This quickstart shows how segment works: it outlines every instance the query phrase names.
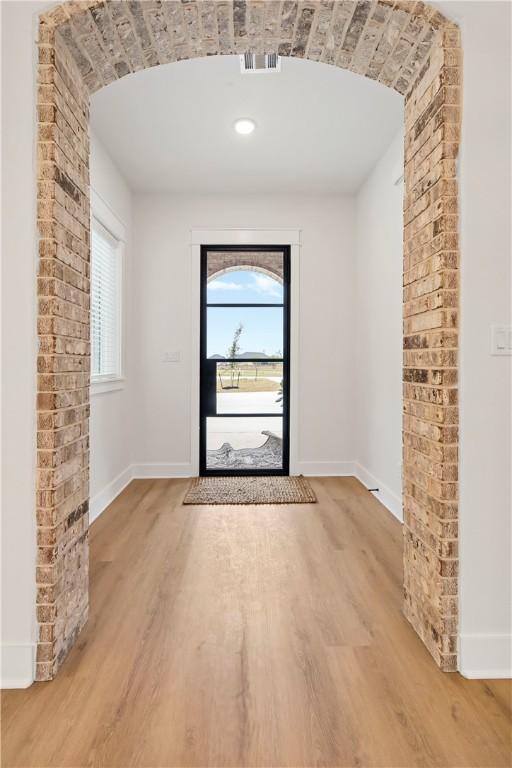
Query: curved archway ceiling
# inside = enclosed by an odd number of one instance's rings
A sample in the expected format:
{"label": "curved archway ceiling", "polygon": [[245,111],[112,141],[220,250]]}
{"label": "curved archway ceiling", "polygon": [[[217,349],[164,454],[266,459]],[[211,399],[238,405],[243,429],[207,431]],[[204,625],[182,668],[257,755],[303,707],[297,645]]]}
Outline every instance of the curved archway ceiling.
{"label": "curved archway ceiling", "polygon": [[[154,190],[182,194],[331,194],[353,194],[368,176],[395,136],[403,127],[404,99],[396,91],[337,67],[294,58],[283,58],[280,73],[241,75],[239,56],[231,55],[187,60],[138,72],[99,90],[91,97],[91,129],[104,145],[132,188],[138,191]],[[256,122],[256,130],[249,136],[238,136],[233,127],[239,116],[248,116]]]}

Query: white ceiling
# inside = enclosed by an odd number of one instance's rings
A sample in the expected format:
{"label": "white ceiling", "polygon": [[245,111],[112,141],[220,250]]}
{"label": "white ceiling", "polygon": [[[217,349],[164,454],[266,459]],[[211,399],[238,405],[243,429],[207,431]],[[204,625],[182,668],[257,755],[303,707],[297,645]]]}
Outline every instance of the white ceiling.
{"label": "white ceiling", "polygon": [[[241,75],[238,56],[220,56],[168,64],[133,74],[101,90],[92,97],[91,114],[92,127],[133,189],[202,193],[342,193],[356,191],[402,125],[403,101],[399,94],[364,77],[330,66],[297,59],[283,58],[281,73]],[[232,127],[238,117],[250,117],[258,124],[251,136],[239,136]]]}

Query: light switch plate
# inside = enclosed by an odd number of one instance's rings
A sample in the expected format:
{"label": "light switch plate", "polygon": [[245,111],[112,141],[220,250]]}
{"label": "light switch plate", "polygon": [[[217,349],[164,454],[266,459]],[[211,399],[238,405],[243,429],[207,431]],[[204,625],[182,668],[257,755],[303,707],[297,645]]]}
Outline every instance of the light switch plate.
{"label": "light switch plate", "polygon": [[181,355],[180,351],[175,351],[171,352],[167,352],[164,354],[163,361],[165,363],[175,363],[180,362],[181,359]]}
{"label": "light switch plate", "polygon": [[508,325],[491,325],[491,355],[512,355],[512,326]]}

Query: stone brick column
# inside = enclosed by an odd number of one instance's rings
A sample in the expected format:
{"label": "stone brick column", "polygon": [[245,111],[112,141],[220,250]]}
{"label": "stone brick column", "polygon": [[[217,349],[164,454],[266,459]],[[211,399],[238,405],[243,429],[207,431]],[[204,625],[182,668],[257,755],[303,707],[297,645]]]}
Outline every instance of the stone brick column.
{"label": "stone brick column", "polygon": [[54,26],[40,24],[38,100],[38,133],[37,212],[39,236],[38,302],[37,417],[37,618],[39,630],[36,679],[51,679],[87,619],[88,605],[88,436],[90,347],[89,342],[89,144],[88,136],[89,96],[76,65],[59,39]]}
{"label": "stone brick column", "polygon": [[458,221],[456,163],[460,137],[461,65],[460,34],[457,28],[447,25],[439,34],[439,38],[406,100],[404,235],[404,310],[403,435],[405,544],[404,557],[405,614],[443,670],[456,669],[458,544],[457,472],[458,452],[458,402],[457,381],[458,315]]}

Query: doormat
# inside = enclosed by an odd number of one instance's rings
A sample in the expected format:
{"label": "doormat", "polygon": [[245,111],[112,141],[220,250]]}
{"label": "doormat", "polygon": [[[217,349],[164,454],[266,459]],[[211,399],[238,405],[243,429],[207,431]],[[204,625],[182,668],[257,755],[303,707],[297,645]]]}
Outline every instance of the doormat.
{"label": "doormat", "polygon": [[308,481],[302,476],[289,477],[285,476],[263,476],[259,477],[219,477],[195,478],[192,482],[182,504],[191,505],[207,504],[214,505],[273,504],[316,503],[316,497]]}

